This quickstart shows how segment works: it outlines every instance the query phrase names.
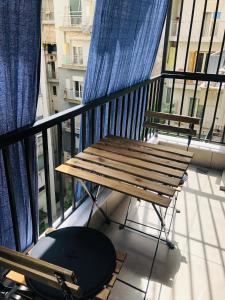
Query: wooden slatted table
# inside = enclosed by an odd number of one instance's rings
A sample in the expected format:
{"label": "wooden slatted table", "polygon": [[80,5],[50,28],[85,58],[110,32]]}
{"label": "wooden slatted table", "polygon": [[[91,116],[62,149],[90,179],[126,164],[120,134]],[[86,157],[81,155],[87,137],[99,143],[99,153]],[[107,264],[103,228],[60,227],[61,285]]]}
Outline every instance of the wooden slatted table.
{"label": "wooden slatted table", "polygon": [[[87,193],[91,196],[93,203],[97,204],[97,200],[93,194],[88,189],[84,182],[85,180],[111,189],[148,202],[152,204],[160,220],[162,228],[166,233],[164,218],[160,209],[161,207],[168,208],[170,204],[191,161],[193,153],[171,147],[147,143],[114,136],[108,136],[87,148],[82,152],[56,168],[56,171],[75,177],[80,180]],[[171,246],[166,234],[166,241]],[[108,218],[102,210],[100,209],[105,217]],[[126,225],[127,216],[125,222],[122,226]]]}

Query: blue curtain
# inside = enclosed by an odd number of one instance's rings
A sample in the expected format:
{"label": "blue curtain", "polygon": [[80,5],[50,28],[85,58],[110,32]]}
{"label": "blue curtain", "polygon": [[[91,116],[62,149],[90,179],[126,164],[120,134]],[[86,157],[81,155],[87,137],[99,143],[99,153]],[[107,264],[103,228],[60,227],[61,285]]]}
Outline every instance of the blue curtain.
{"label": "blue curtain", "polygon": [[[1,0],[0,3],[0,134],[15,130],[26,125],[31,124],[35,121],[36,107],[38,97],[39,77],[40,71],[39,67],[40,63],[40,22],[41,0]],[[20,237],[21,251],[28,247],[33,241],[29,194],[26,173],[24,147],[23,143],[18,143],[11,146],[9,150],[10,156],[10,162],[12,167],[11,174],[14,190]],[[15,248],[15,244],[10,207],[2,154],[0,150],[0,244],[11,248]],[[31,142],[33,173],[33,188],[37,200],[37,179],[36,164],[35,139],[33,138]]]}
{"label": "blue curtain", "polygon": [[[162,31],[168,6],[169,0],[97,0],[96,5],[92,36],[87,69],[84,91],[84,104],[99,97],[108,95],[119,90],[133,85],[149,78],[151,74],[155,61]],[[142,101],[145,101],[145,93],[141,92],[142,97],[138,98],[137,94],[132,96],[132,102],[134,106],[134,116],[136,116],[136,112]],[[81,146],[81,150],[90,143],[90,131],[92,123],[89,116],[86,126],[86,144]],[[98,112],[95,120],[97,129],[99,125],[99,114]],[[96,129],[95,141],[99,139],[99,133]],[[123,137],[125,132],[124,128],[125,124],[123,124]],[[127,99],[125,99],[125,107],[127,104]],[[134,126],[128,122],[128,126]],[[121,100],[118,105],[121,106]],[[141,117],[139,123],[141,122]]]}
{"label": "blue curtain", "polygon": [[[92,36],[84,89],[84,97],[83,102],[87,103],[97,98],[102,97],[140,82],[149,79],[154,65],[157,53],[167,11],[169,0],[96,0],[96,4]],[[145,90],[141,89],[140,94],[136,93],[131,93],[131,101],[128,106],[128,100],[126,96],[124,100],[119,98],[117,120],[115,120],[115,100],[112,104],[111,121],[111,127],[108,133],[108,106],[106,109],[104,120],[104,135],[112,134],[115,122],[116,122],[116,132],[117,136],[122,126],[121,136],[126,136],[126,132],[131,132],[130,138],[135,138],[143,120],[143,113],[142,116],[138,108],[145,106],[147,95]],[[97,109],[93,120],[93,115],[89,113],[85,123],[83,118],[80,140],[80,149],[81,151],[86,147],[100,138],[100,113]],[[128,125],[125,124],[125,116],[120,118],[122,102],[123,100],[126,112],[128,108]],[[92,126],[94,126],[94,141],[92,138]],[[81,191],[78,188],[78,199]],[[134,124],[138,124],[136,131]],[[118,123],[122,118],[122,124]]]}

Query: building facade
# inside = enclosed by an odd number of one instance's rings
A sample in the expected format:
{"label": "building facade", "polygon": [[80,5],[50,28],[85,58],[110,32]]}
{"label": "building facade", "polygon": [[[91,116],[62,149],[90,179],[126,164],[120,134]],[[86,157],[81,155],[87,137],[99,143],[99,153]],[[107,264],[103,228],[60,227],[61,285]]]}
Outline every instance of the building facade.
{"label": "building facade", "polygon": [[[181,15],[181,10],[182,0],[173,0],[172,19],[170,30],[167,64],[166,69],[170,71],[177,71],[196,72],[210,74],[215,74],[219,60],[218,54],[221,50],[222,43],[225,29],[225,2],[221,0],[216,14],[217,0],[208,0],[205,12],[204,23],[202,28],[202,23],[205,1],[196,1],[193,17],[192,15],[193,1],[183,0],[183,12]],[[183,89],[184,83],[182,80],[176,80],[173,91],[173,84],[172,80],[166,80],[165,85],[163,103],[164,110],[171,108],[170,102],[172,92],[173,98],[172,111],[180,114],[182,98],[184,98],[182,110],[182,115],[193,115],[201,118],[206,96],[208,92],[202,135],[207,136],[210,130],[220,138],[224,129],[225,123],[225,99],[224,84],[222,84],[220,93],[218,84],[211,82],[207,91],[207,84],[199,81],[196,88],[196,82],[188,80],[185,84],[185,93]],[[224,75],[225,60],[225,56],[223,56],[219,68],[219,73]],[[215,109],[219,91],[219,102],[214,125],[212,129],[212,121],[214,117]],[[202,37],[199,49],[199,41],[202,30]],[[192,18],[193,18],[192,28],[190,28]],[[179,22],[181,25],[179,31]]]}

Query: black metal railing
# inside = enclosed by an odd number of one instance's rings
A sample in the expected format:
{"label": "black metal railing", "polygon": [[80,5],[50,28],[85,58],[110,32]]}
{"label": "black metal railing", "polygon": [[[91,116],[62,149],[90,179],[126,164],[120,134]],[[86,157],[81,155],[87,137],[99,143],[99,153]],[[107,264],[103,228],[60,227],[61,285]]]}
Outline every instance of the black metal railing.
{"label": "black metal railing", "polygon": [[[77,119],[82,120],[83,124],[88,124],[87,120],[89,115],[96,115],[96,110],[100,110],[100,138],[109,133],[125,136],[129,138],[140,138],[142,127],[138,120],[138,116],[143,115],[147,107],[143,105],[139,106],[136,102],[137,110],[134,109],[134,101],[140,100],[140,96],[148,98],[151,84],[159,86],[160,76],[158,76],[107,96],[92,101],[87,104],[83,104],[37,121],[31,126],[21,128],[13,132],[9,132],[0,136],[0,150],[3,154],[11,212],[14,225],[14,232],[17,248],[20,248],[17,213],[16,212],[16,200],[14,194],[14,187],[10,177],[12,171],[9,152],[9,147],[18,142],[22,142],[27,158],[26,162],[27,176],[27,184],[29,188],[30,196],[31,212],[33,228],[34,243],[38,238],[39,228],[36,218],[34,194],[32,190],[32,173],[30,164],[32,160],[28,159],[30,151],[30,147],[29,138],[36,135],[42,135],[43,154],[44,162],[45,192],[45,199],[46,227],[51,227],[57,218],[59,226],[65,219],[65,211],[68,207],[65,207],[65,180],[64,175],[56,174],[51,179],[51,171],[58,165],[64,161],[64,146],[65,121],[67,125],[67,135],[69,131],[70,146],[69,153],[69,157],[74,156],[80,147],[77,144],[77,130],[76,125]],[[72,200],[70,204],[70,211],[73,212],[86,198]],[[81,133],[83,146],[87,144],[86,130],[85,126],[82,126],[83,132]],[[93,126],[90,126],[91,130],[91,139],[87,143],[94,142],[95,136],[95,126],[93,121]],[[53,212],[54,201],[56,201],[58,207],[56,217]],[[53,144],[51,152],[49,139],[53,138],[56,142]],[[50,156],[53,156],[54,165],[50,165]],[[71,181],[70,186],[74,189],[74,180],[66,179]],[[52,181],[56,187],[54,193],[52,193]],[[108,126],[104,126],[106,118],[108,121]],[[110,113],[114,105],[114,114]],[[75,190],[71,190],[72,198]],[[70,129],[68,132],[68,120]]]}
{"label": "black metal railing", "polygon": [[[196,0],[185,0],[173,1],[171,0],[167,17],[164,39],[164,47],[162,61],[161,77],[158,99],[156,101],[150,97],[150,102],[147,108],[155,110],[198,117],[202,120],[198,129],[197,139],[199,140],[224,144],[225,140],[224,131],[225,133],[225,90],[224,79],[225,53],[224,49],[225,39],[225,23],[221,18],[222,0],[214,0],[215,9],[211,13],[211,18],[206,17],[209,0],[204,0],[197,4]],[[176,22],[176,32],[171,35],[171,30],[173,33],[174,19]],[[209,27],[211,28],[206,37],[205,31]],[[153,87],[153,96],[155,87]]]}
{"label": "black metal railing", "polygon": [[[202,1],[202,16],[193,69],[189,69],[190,54],[192,47],[192,36],[195,29],[196,0],[191,1],[190,17],[189,22],[185,21],[187,32],[187,39],[182,45],[186,45],[183,57],[183,65],[178,61],[179,53],[181,49],[182,28],[183,9],[185,1],[190,3],[190,0],[180,0],[176,33],[176,41],[170,39],[171,26],[174,16],[174,7],[179,1],[171,1],[167,17],[164,40],[164,47],[162,61],[162,70],[161,75],[104,97],[94,100],[87,104],[82,104],[38,121],[32,125],[0,136],[0,150],[3,154],[7,182],[16,244],[19,249],[19,235],[13,183],[10,175],[12,171],[10,164],[9,147],[19,141],[23,143],[26,152],[27,182],[29,188],[33,226],[34,242],[38,237],[38,224],[36,220],[36,216],[32,186],[32,175],[29,157],[30,150],[29,137],[42,134],[42,139],[45,183],[44,187],[45,201],[46,227],[51,227],[55,220],[58,219],[58,226],[67,216],[66,211],[68,207],[72,213],[86,198],[73,200],[74,192],[74,180],[61,177],[65,175],[54,174],[54,167],[63,162],[66,156],[74,156],[79,150],[79,137],[82,137],[82,146],[94,142],[96,136],[95,123],[95,115],[99,115],[100,138],[108,133],[119,135],[134,139],[140,139],[142,131],[142,117],[146,110],[154,110],[193,116],[199,115],[201,123],[198,129],[197,139],[225,144],[225,135],[224,122],[218,129],[216,122],[223,103],[225,75],[220,74],[220,68],[223,62],[223,53],[225,38],[225,32],[221,40],[216,71],[210,73],[211,52],[216,50],[215,43],[218,47],[218,39],[214,43],[214,35],[218,20],[217,17],[213,18],[211,34],[209,38],[207,55],[205,61],[205,65],[202,72],[198,72],[205,21],[205,17],[208,0]],[[82,126],[82,135],[80,131],[81,121],[92,129],[89,137],[86,136],[86,127]],[[66,204],[65,193],[70,187],[72,200]],[[215,16],[219,13],[220,0],[216,0]],[[169,63],[172,46],[174,52],[171,67]],[[144,136],[148,138],[150,132],[146,131]],[[139,101],[145,96],[147,101]],[[52,156],[53,166],[50,160]],[[55,203],[56,208],[52,209]]]}

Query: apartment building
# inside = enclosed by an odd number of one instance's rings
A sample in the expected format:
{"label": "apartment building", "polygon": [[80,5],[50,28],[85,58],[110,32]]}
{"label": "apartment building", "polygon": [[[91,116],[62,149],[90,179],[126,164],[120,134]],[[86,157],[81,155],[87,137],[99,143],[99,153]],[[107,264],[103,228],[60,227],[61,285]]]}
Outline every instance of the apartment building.
{"label": "apartment building", "polygon": [[[205,8],[205,1],[189,1],[175,0],[172,12],[172,21],[170,29],[168,57],[167,58],[167,70],[178,71],[194,72],[212,74],[216,74],[219,61],[220,60],[219,73],[224,75],[225,59],[225,55],[219,58],[219,54],[221,50],[225,27],[225,2],[221,0],[217,10],[217,0],[208,0]],[[204,106],[207,97],[207,103],[202,133],[206,138],[210,131],[211,131],[220,138],[224,129],[225,121],[225,97],[224,84],[221,85],[211,82],[207,91],[207,84],[200,81],[196,82],[192,81],[186,81],[184,86],[183,80],[176,80],[174,86],[172,80],[165,81],[164,98],[164,109],[167,110],[171,109],[175,112],[179,113],[201,117]],[[214,124],[211,123],[214,118],[215,109],[217,105],[215,120]],[[202,26],[203,16],[205,14],[204,23]],[[191,12],[195,4],[194,13]],[[169,103],[173,97],[173,103]],[[211,44],[212,38],[213,34],[213,43]],[[199,49],[200,36],[201,41]]]}

